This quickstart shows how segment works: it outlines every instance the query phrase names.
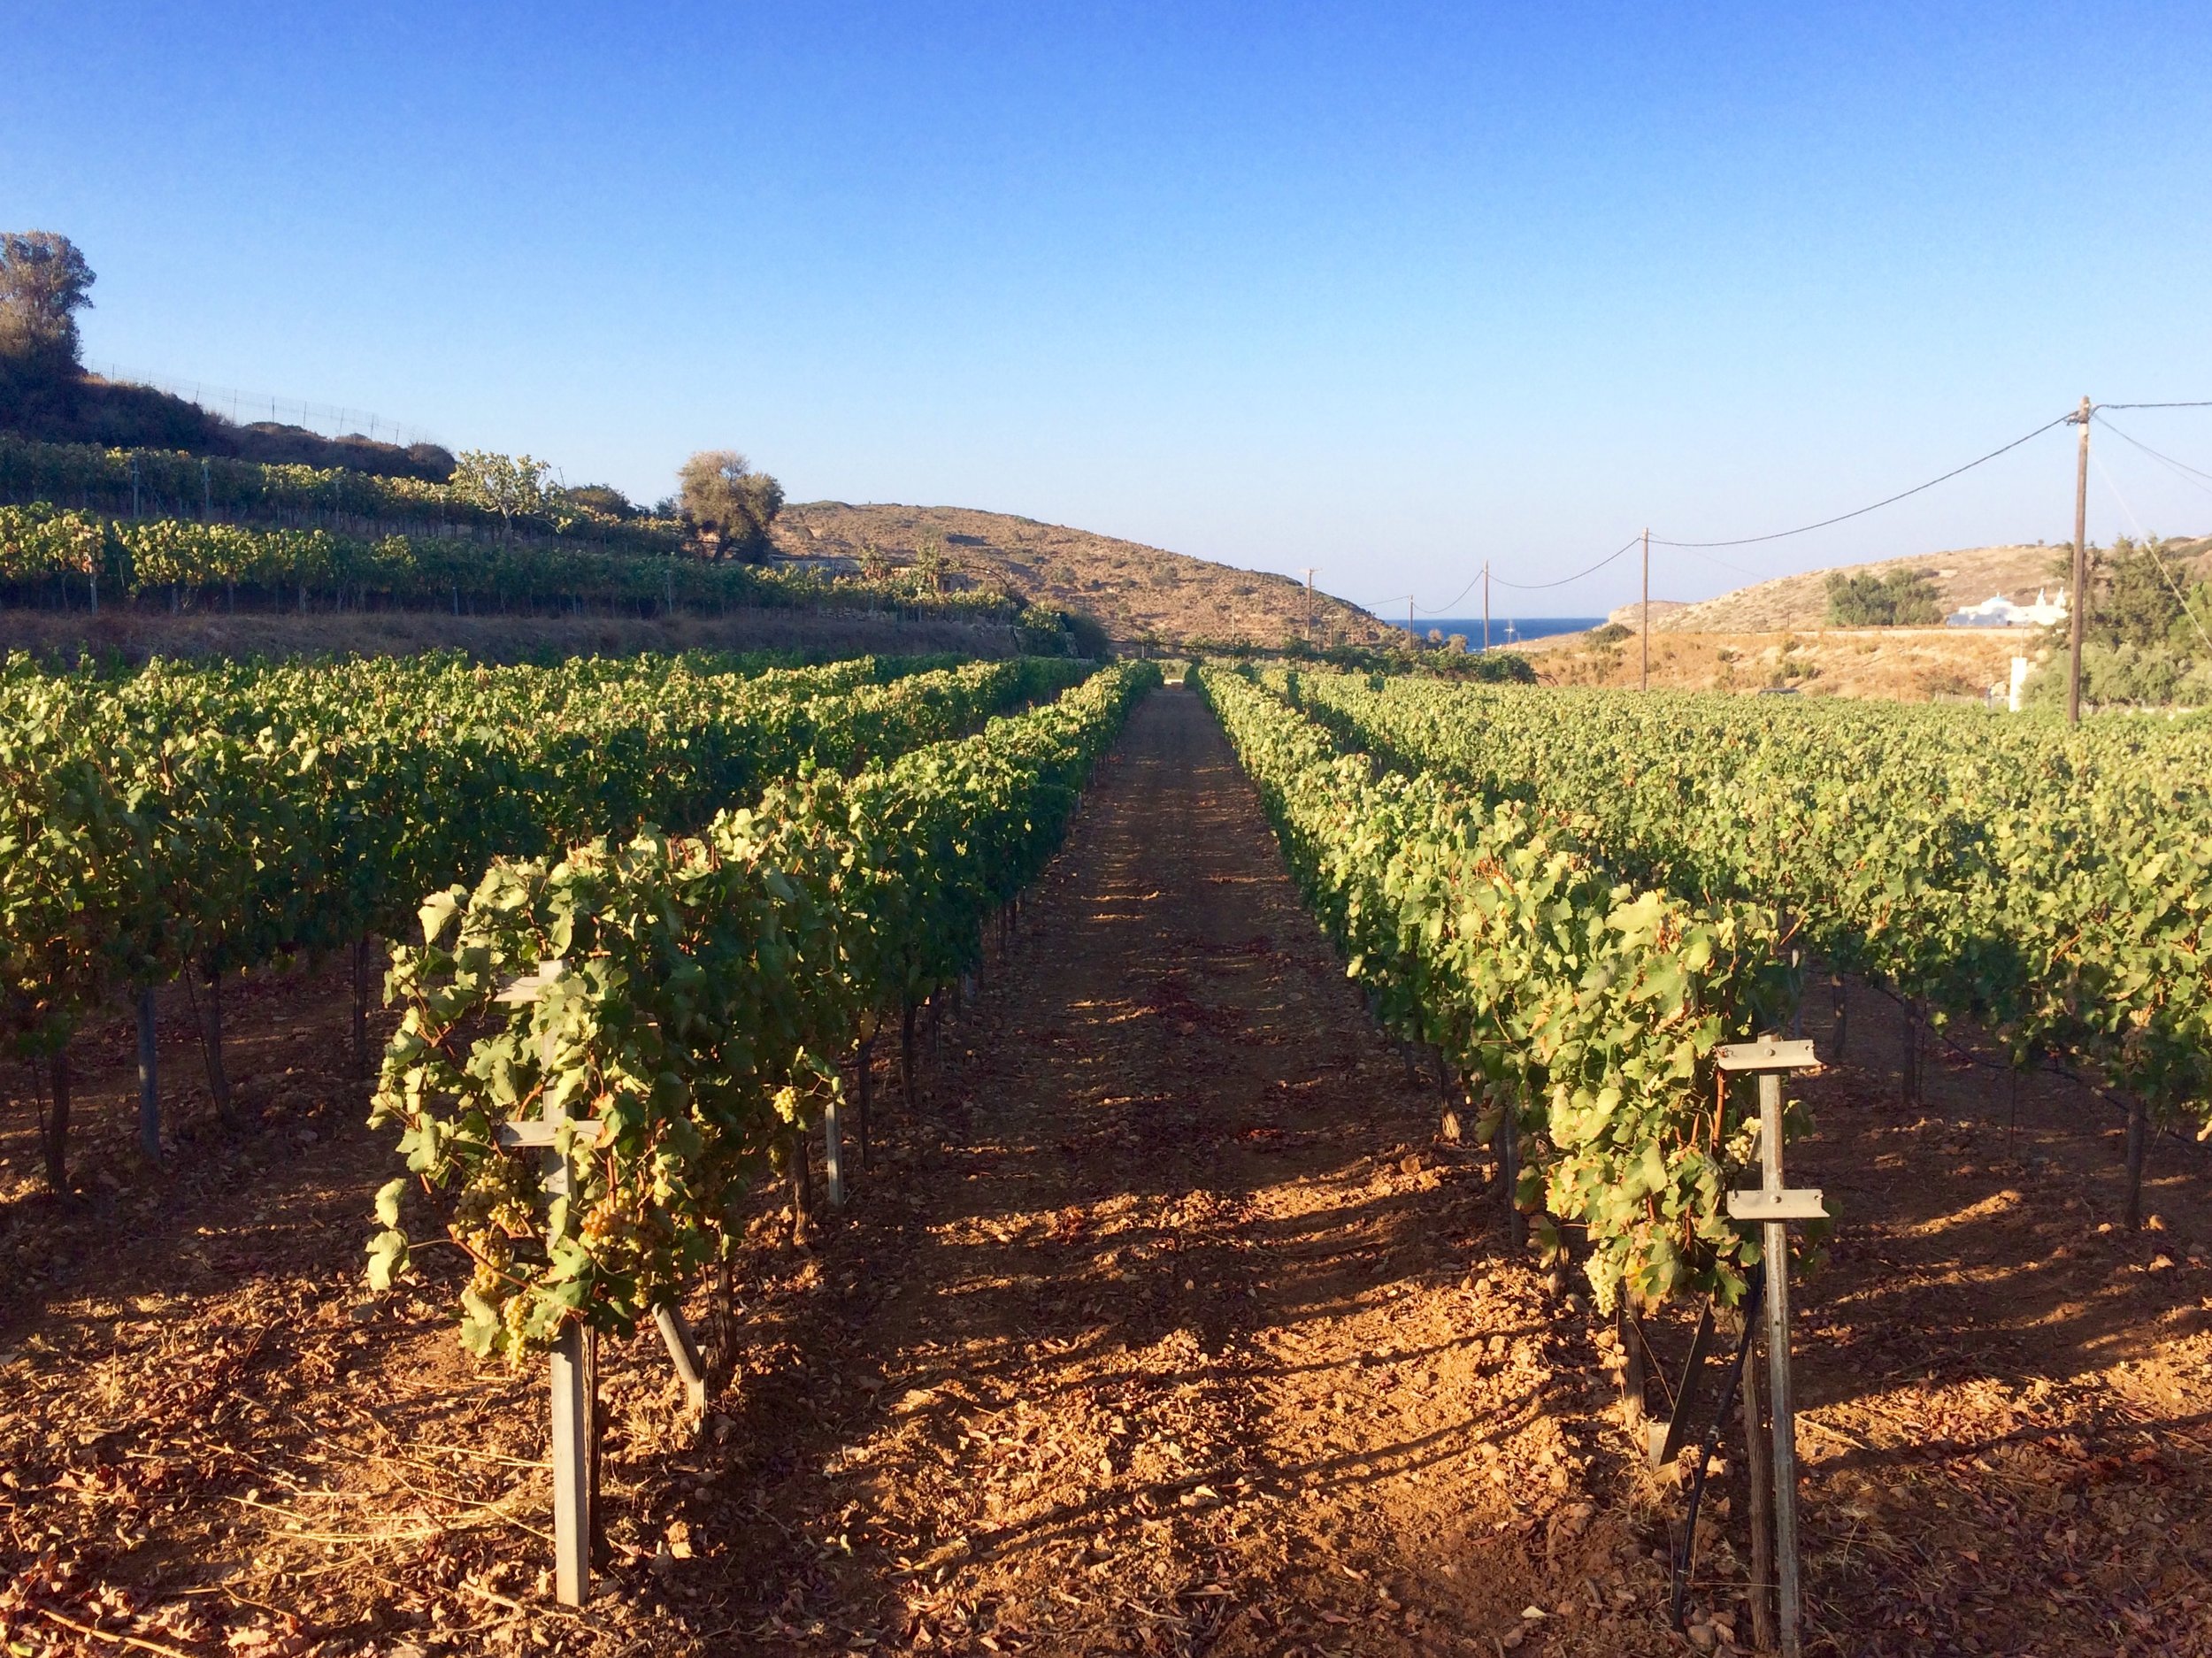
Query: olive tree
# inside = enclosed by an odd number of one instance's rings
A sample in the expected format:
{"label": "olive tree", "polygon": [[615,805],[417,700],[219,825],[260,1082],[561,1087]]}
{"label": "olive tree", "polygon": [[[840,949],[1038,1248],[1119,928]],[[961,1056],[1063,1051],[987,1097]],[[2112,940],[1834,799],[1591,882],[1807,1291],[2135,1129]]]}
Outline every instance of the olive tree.
{"label": "olive tree", "polygon": [[782,488],[774,477],[753,468],[745,455],[733,450],[710,450],[695,453],[679,471],[680,507],[710,557],[733,557],[747,562],[760,562],[770,549],[769,530],[785,502]]}

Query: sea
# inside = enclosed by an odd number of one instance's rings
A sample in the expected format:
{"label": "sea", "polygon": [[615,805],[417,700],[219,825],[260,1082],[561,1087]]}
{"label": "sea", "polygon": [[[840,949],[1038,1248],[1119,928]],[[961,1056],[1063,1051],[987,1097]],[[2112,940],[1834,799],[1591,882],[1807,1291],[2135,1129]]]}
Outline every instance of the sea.
{"label": "sea", "polygon": [[[1605,624],[1605,617],[1552,617],[1511,618],[1494,614],[1489,624],[1489,637],[1492,647],[1594,629]],[[1421,618],[1418,630],[1425,639],[1432,628],[1448,637],[1455,633],[1466,636],[1471,649],[1481,649],[1484,631],[1483,618],[1479,616],[1471,618]],[[1402,628],[1403,622],[1394,624]]]}

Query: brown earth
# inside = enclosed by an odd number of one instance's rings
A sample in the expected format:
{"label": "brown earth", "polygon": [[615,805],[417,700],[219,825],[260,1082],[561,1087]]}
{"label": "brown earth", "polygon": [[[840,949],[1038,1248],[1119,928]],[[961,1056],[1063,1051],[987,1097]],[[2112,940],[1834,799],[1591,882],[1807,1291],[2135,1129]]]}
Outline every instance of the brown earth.
{"label": "brown earth", "polygon": [[1790,1150],[1791,1183],[1822,1186],[1840,1222],[1823,1270],[1799,1292],[1800,1384],[1812,1616],[1837,1654],[2212,1654],[2212,1216],[2206,1148],[2187,1136],[2160,1135],[2149,1155],[2144,1231],[2123,1231],[2124,1114],[2081,1082],[2047,1071],[2025,1074],[2016,1097],[1996,1053],[1965,1032],[1929,1041],[1919,1102],[1901,1100],[1904,1019],[1886,994],[1851,986],[1843,1042],[1825,993],[1816,992],[1806,1030],[1831,1065],[1799,1086],[1816,1126]]}
{"label": "brown earth", "polygon": [[[394,1161],[365,1131],[345,1057],[346,994],[334,971],[265,976],[230,1001],[242,1125],[216,1126],[195,1075],[188,1009],[165,1010],[166,1109],[180,1138],[158,1175],[128,1154],[129,1032],[113,1021],[79,1043],[87,1132],[68,1202],[35,1195],[29,1110],[9,1116],[0,1148],[0,1623],[23,1652],[119,1650],[119,1633],[173,1653],[668,1653],[1642,1654],[1691,1650],[1663,1627],[1663,1575],[1649,1553],[1680,1521],[1680,1492],[1632,1458],[1587,1313],[1504,1252],[1483,1158],[1438,1134],[1438,1100],[1379,1036],[1286,880],[1252,793],[1193,696],[1171,689],[1144,705],[979,994],[941,1025],[913,1111],[879,1067],[873,1164],[804,1249],[765,1201],[740,1263],[740,1373],[695,1427],[650,1335],[605,1349],[607,1564],[588,1618],[543,1605],[548,1500],[542,1378],[478,1368],[452,1341],[448,1270],[380,1300],[360,1287],[369,1197]],[[2008,1149],[2001,1081],[1973,1065],[1933,1065],[1924,1105],[1893,1103],[1894,1014],[1855,992],[1848,1060],[1801,1085],[1818,1117],[1792,1170],[1837,1196],[1845,1219],[1831,1261],[1798,1294],[1812,1652],[2211,1653],[2205,1497],[2212,1493],[2212,1288],[2200,1160],[2167,1140],[2153,1155],[2154,1232],[2099,1232],[2116,1204],[2110,1119],[2072,1082],[2032,1078]],[[1713,1486],[1692,1633],[1707,1651],[1740,1645],[1741,1492],[1733,1469]],[[1835,1046],[1824,999],[1810,1033]]]}
{"label": "brown earth", "polygon": [[687,650],[791,650],[833,657],[867,654],[959,653],[981,656],[1006,655],[1014,648],[1008,627],[934,618],[915,619],[864,612],[774,609],[739,610],[723,617],[682,615],[662,618],[600,617],[456,617],[430,610],[289,614],[138,610],[111,606],[97,614],[0,608],[0,652],[26,649],[47,660],[73,661],[81,652],[141,663],[150,656],[284,658],[352,654],[392,655],[455,649],[491,664],[582,656]]}
{"label": "brown earth", "polygon": [[1123,540],[1011,515],[958,508],[810,502],[785,508],[773,533],[780,552],[855,567],[870,542],[899,564],[910,564],[926,537],[941,540],[956,583],[1011,590],[1035,603],[1095,617],[1118,646],[1179,649],[1196,641],[1279,646],[1295,639],[1350,644],[1402,643],[1402,634],[1363,610],[1279,574],[1240,569]]}
{"label": "brown earth", "polygon": [[[1992,686],[2008,687],[2013,655],[2040,661],[2047,653],[2040,630],[1868,628],[1772,633],[1663,633],[1655,625],[1650,641],[1650,683],[1665,688],[1747,692],[1787,687],[1801,695],[1922,702],[1938,699],[1982,700]],[[1583,633],[1517,647],[1530,658],[1541,684],[1625,687],[1640,683],[1642,641],[1635,635],[1601,645]]]}

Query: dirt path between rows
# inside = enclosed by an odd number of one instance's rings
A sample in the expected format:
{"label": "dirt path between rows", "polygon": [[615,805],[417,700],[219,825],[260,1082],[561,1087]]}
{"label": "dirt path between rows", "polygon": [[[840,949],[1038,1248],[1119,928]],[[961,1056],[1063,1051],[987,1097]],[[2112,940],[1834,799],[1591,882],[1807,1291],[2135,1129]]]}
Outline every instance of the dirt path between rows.
{"label": "dirt path between rows", "polygon": [[1548,1405],[1554,1332],[1532,1273],[1483,1266],[1479,1293],[1465,1281],[1497,1215],[1472,1163],[1437,1138],[1440,1104],[1379,1034],[1286,877],[1268,827],[1217,725],[1190,692],[1171,687],[1140,710],[1068,852],[1030,905],[1019,952],[959,1027],[960,1055],[931,1084],[926,1114],[823,1249],[824,1294],[788,1327],[796,1388],[754,1393],[741,1432],[771,1524],[736,1543],[754,1551],[786,1526],[821,1554],[780,1613],[775,1632],[803,1650],[880,1640],[968,1652],[1475,1652],[1520,1640],[1532,1600],[1555,1606],[1542,1552],[1582,1600],[1586,1505],[1570,1504],[1594,1432],[1581,1381]]}

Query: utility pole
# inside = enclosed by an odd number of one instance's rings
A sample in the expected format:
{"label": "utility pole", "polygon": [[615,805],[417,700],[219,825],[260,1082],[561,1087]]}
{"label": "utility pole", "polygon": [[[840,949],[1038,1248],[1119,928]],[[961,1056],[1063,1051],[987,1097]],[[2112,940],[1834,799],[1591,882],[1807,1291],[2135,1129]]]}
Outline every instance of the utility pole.
{"label": "utility pole", "polygon": [[1486,560],[1483,569],[1484,605],[1483,620],[1483,648],[1486,653],[1490,649],[1490,580],[1491,569],[1489,561]]}
{"label": "utility pole", "polygon": [[1314,580],[1317,567],[1304,567],[1308,599],[1308,623],[1310,634],[1315,636],[1311,641],[1317,645],[1318,625],[1314,590]]}
{"label": "utility pole", "polygon": [[1647,526],[1642,534],[1641,672],[1641,690],[1648,692],[1649,656],[1648,642],[1649,628],[1649,535]]}
{"label": "utility pole", "polygon": [[1414,595],[1409,595],[1408,600],[1409,610],[1409,619],[1408,629],[1409,646],[1417,649],[1418,640],[1416,618]]}
{"label": "utility pole", "polygon": [[2068,698],[2069,725],[2078,725],[2080,712],[2081,672],[2086,584],[2085,504],[2092,409],[2091,399],[2085,395],[2074,419],[2080,428],[2078,458],[2077,495],[2070,608],[2070,672]]}

